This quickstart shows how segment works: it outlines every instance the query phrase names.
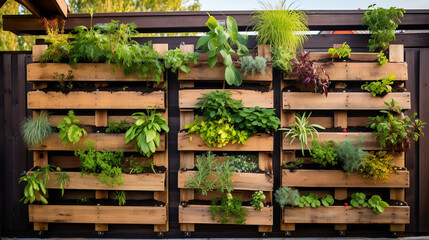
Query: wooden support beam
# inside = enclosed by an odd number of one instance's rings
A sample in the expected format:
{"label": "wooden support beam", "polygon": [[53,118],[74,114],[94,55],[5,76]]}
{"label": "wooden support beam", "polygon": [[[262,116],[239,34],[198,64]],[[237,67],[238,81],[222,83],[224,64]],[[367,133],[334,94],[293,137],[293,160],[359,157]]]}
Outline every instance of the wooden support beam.
{"label": "wooden support beam", "polygon": [[35,2],[36,1],[28,0],[15,0],[22,5],[28,10],[35,16],[39,18],[41,17],[41,13],[40,8]]}
{"label": "wooden support beam", "polygon": [[263,57],[268,57],[268,62],[271,62],[271,50],[270,45],[266,44],[267,45],[258,45],[258,56]]}
{"label": "wooden support beam", "polygon": [[33,166],[36,167],[36,166],[40,167],[44,167],[48,165],[48,152],[46,151],[34,151],[33,154]]}
{"label": "wooden support beam", "polygon": [[42,45],[33,45],[32,50],[32,58],[33,62],[39,62],[41,56],[48,47],[48,45],[44,45],[46,44]]}
{"label": "wooden support beam", "polygon": [[390,44],[389,47],[389,62],[401,63],[404,62],[404,45],[402,44]]}
{"label": "wooden support beam", "polygon": [[347,111],[334,111],[334,127],[348,128],[348,122]]}
{"label": "wooden support beam", "polygon": [[[180,45],[180,50],[185,54],[189,53],[193,53],[194,51],[194,45],[192,44],[186,44],[184,45]],[[179,84],[180,84],[180,88],[193,88],[194,86],[194,82],[192,81],[180,81]]]}
{"label": "wooden support beam", "polygon": [[108,120],[108,114],[107,110],[95,110],[95,126],[98,127],[107,127]]}

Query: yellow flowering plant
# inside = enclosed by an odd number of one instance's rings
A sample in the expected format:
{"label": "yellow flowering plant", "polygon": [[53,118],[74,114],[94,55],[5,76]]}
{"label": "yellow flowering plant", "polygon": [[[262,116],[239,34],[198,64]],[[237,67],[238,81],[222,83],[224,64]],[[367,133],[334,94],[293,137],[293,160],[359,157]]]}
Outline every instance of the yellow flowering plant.
{"label": "yellow flowering plant", "polygon": [[371,151],[364,160],[366,164],[360,169],[360,173],[365,177],[370,178],[375,182],[380,181],[387,182],[389,178],[391,173],[396,173],[397,168],[394,165],[393,160],[393,156],[386,151],[379,151],[377,152]]}

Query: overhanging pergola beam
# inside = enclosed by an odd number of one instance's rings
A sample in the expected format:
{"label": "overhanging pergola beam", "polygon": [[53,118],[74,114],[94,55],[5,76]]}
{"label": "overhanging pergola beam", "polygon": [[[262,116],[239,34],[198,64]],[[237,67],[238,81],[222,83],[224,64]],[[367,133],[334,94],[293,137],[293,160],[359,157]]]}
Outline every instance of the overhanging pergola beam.
{"label": "overhanging pergola beam", "polygon": [[[67,18],[69,10],[68,7],[67,3],[63,0],[14,0],[24,6],[27,9],[33,14],[31,17],[33,22],[36,18],[37,20],[41,17],[55,17],[60,16],[63,18]],[[4,6],[2,5],[7,1],[5,0],[0,0],[0,6]]]}

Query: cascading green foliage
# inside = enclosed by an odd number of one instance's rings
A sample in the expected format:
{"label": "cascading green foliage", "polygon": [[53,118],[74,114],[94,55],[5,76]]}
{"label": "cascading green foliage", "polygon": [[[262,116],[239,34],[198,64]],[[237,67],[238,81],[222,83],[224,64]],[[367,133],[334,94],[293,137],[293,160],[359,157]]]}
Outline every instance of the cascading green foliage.
{"label": "cascading green foliage", "polygon": [[160,147],[160,141],[161,137],[160,134],[162,131],[169,132],[169,128],[166,119],[162,115],[154,110],[148,110],[145,112],[141,112],[133,113],[134,123],[130,127],[125,134],[126,144],[128,144],[135,140],[136,151],[145,156],[149,157],[156,152],[156,147]]}
{"label": "cascading green foliage", "polygon": [[253,76],[256,72],[257,73],[265,74],[265,70],[267,65],[267,58],[258,56],[254,57],[250,56],[243,56],[239,58],[241,70],[243,70],[243,74],[246,75],[250,72]]}
{"label": "cascading green foliage", "polygon": [[392,86],[390,86],[394,84],[393,80],[397,77],[392,73],[387,77],[378,79],[378,81],[374,81],[370,83],[367,82],[361,86],[361,89],[367,91],[371,93],[373,97],[380,96],[382,96],[390,92],[392,92]]}
{"label": "cascading green foliage", "polygon": [[79,126],[80,121],[76,118],[73,110],[68,111],[68,115],[61,120],[57,127],[59,130],[59,138],[62,139],[62,143],[65,147],[69,142],[73,143],[73,145],[77,143],[80,139],[82,136],[86,136],[87,134],[86,130],[80,127]]}
{"label": "cascading green foliage", "polygon": [[197,64],[199,57],[199,53],[197,52],[184,54],[180,49],[176,48],[177,49],[165,51],[164,56],[163,56],[165,68],[170,69],[174,72],[178,72],[177,71],[179,68],[181,72],[187,73],[190,71],[190,67],[185,64],[192,62],[195,64]]}
{"label": "cascading green foliage", "polygon": [[80,157],[81,163],[81,172],[82,176],[85,174],[92,174],[97,177],[98,180],[104,184],[112,187],[116,184],[121,186],[124,182],[122,175],[121,160],[123,157],[123,150],[115,152],[102,151],[102,152],[94,150],[95,146],[94,142],[89,141],[85,143],[86,151],[82,149],[75,151],[75,156]]}
{"label": "cascading green foliage", "polygon": [[228,16],[226,20],[226,27],[223,27],[217,23],[217,20],[213,17],[209,15],[209,19],[207,20],[206,25],[210,30],[207,34],[207,36],[203,36],[199,38],[196,48],[198,49],[202,49],[203,52],[208,54],[208,64],[210,68],[214,67],[217,61],[217,54],[220,53],[223,59],[223,63],[225,66],[225,81],[230,85],[240,86],[242,83],[242,78],[240,73],[236,68],[232,60],[231,54],[236,52],[231,46],[236,45],[237,47],[237,54],[241,56],[249,55],[249,51],[246,46],[248,41],[248,36],[239,34],[237,24],[233,17]]}
{"label": "cascading green foliage", "polygon": [[126,192],[122,190],[118,190],[114,192],[115,200],[119,201],[118,202],[118,205],[121,206],[125,205],[126,201]]}
{"label": "cascading green foliage", "polygon": [[338,161],[342,163],[342,167],[344,171],[348,174],[351,172],[357,172],[365,165],[365,161],[364,160],[366,157],[368,153],[365,151],[363,151],[362,147],[364,143],[364,139],[360,139],[358,143],[354,144],[352,140],[348,140],[344,141],[340,144],[336,150]]}
{"label": "cascading green foliage", "polygon": [[22,138],[24,142],[27,146],[35,146],[39,145],[52,134],[52,129],[48,120],[45,112],[42,111],[40,115],[37,119],[32,118],[32,117],[26,119],[21,123],[21,127],[20,127]]}
{"label": "cascading green foliage", "polygon": [[292,4],[288,5],[286,4],[286,0],[280,0],[278,5],[273,5],[268,2],[266,3],[262,3],[262,10],[253,13],[253,17],[256,21],[253,30],[258,32],[257,39],[259,44],[271,44],[272,47],[289,49],[294,52],[302,48],[307,36],[303,33],[296,33],[298,32],[309,31],[307,24],[307,17],[304,12],[295,10],[290,10]]}
{"label": "cascading green foliage", "polygon": [[277,189],[274,195],[275,199],[275,201],[279,204],[282,209],[287,205],[292,206],[298,206],[299,202],[300,195],[298,190],[296,189],[294,190],[289,187],[282,187],[278,189]]}
{"label": "cascading green foliage", "polygon": [[247,216],[247,209],[242,206],[242,199],[235,197],[230,193],[226,193],[226,197],[217,197],[213,199],[211,204],[210,211],[212,215],[212,220],[215,220],[216,215],[218,214],[219,218],[218,222],[224,224],[228,223],[241,224],[245,224],[246,221],[245,216]]}

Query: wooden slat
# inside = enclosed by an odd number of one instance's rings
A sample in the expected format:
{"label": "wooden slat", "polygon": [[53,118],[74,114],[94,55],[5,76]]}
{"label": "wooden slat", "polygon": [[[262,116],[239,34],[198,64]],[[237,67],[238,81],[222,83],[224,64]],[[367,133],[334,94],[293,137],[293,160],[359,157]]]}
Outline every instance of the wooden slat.
{"label": "wooden slat", "polygon": [[150,93],[134,92],[109,92],[105,91],[85,92],[71,92],[67,95],[59,92],[51,92],[33,91],[27,93],[27,103],[28,109],[103,109],[165,109],[165,91],[155,91]]}
{"label": "wooden slat", "polygon": [[[378,141],[374,139],[373,133],[355,133],[351,132],[347,133],[336,133],[320,132],[318,138],[319,142],[329,141],[332,140],[336,142],[341,142],[347,140],[353,140],[357,143],[362,136],[365,141],[363,147],[364,150],[381,150]],[[297,138],[290,146],[290,138],[285,138],[287,139],[283,139],[283,150],[301,150],[301,143]],[[312,138],[309,136],[308,143],[311,149]],[[317,138],[317,134],[314,134],[314,137]],[[303,149],[308,149],[305,145]]]}
{"label": "wooden slat", "polygon": [[394,63],[399,63],[404,62],[404,45],[402,44],[390,44],[389,47],[389,62]]}
{"label": "wooden slat", "polygon": [[361,175],[357,173],[351,173],[348,176],[344,171],[338,170],[315,170],[299,169],[292,172],[286,169],[282,169],[282,186],[297,187],[348,187],[371,188],[409,188],[409,171],[398,171],[397,174],[392,173],[387,182],[379,181],[375,183],[371,179],[365,178]]}
{"label": "wooden slat", "polygon": [[[228,91],[232,93],[232,99],[242,100],[243,107],[253,107],[258,106],[262,108],[274,108],[274,91],[272,90],[265,92],[249,90],[239,90],[229,89],[227,90],[218,90],[221,91]],[[206,94],[217,90],[213,89],[206,89],[202,90],[198,89],[189,89],[185,90],[179,90],[179,108],[195,108],[198,100],[196,99],[204,96],[200,94]]]}
{"label": "wooden slat", "polygon": [[[186,207],[179,206],[179,223],[209,224],[220,224],[218,221],[218,216],[215,217],[215,221],[211,219],[212,216],[210,212],[210,206],[202,205],[189,205]],[[245,217],[246,221],[246,225],[273,225],[273,207],[264,207],[262,211],[256,210],[252,207],[244,207],[248,209],[247,210],[248,215]]]}
{"label": "wooden slat", "polygon": [[29,205],[29,222],[36,222],[61,223],[69,223],[122,224],[163,224],[167,221],[166,210],[166,206],[162,207],[151,207],[129,206],[84,206],[62,205]]}
{"label": "wooden slat", "polygon": [[108,121],[108,117],[107,110],[95,110],[95,126],[98,127],[107,127]]}
{"label": "wooden slat", "polygon": [[[94,126],[96,125],[95,121],[95,117],[94,115],[92,116],[76,115],[76,117],[80,122],[81,125],[87,125]],[[119,122],[122,120],[126,120],[131,123],[135,120],[132,116],[115,116],[107,115],[107,122],[114,120],[114,121]],[[66,115],[49,115],[48,119],[52,127],[53,126],[57,126],[60,122]]]}
{"label": "wooden slat", "polygon": [[[96,142],[95,150],[100,151],[106,150],[106,148],[110,151],[117,151],[122,149],[126,152],[135,152],[135,143],[125,144],[125,134],[115,134],[93,133],[89,133],[86,137],[82,137],[79,142],[74,145],[71,143],[69,143],[65,146],[63,146],[59,137],[57,133],[53,133],[49,138],[44,141],[41,145],[37,146],[33,146],[29,147],[29,150],[46,151],[44,150],[53,151],[73,151],[84,148],[84,143],[89,140]],[[160,146],[155,151],[165,151],[165,134],[161,134]]]}
{"label": "wooden slat", "polygon": [[[207,146],[205,143],[198,135],[186,133],[178,133],[178,150],[181,151],[273,151],[273,136],[266,134],[257,134],[249,138],[246,142],[246,144],[241,144],[237,143],[233,144],[230,143],[225,146],[220,148]],[[191,142],[190,137],[193,137]]]}
{"label": "wooden slat", "polygon": [[[140,191],[165,191],[165,173],[154,173],[132,174],[123,174],[124,183],[121,185],[116,185],[116,184],[112,187],[106,185],[100,182],[95,176],[91,175],[85,175],[82,177],[80,172],[67,172],[70,179],[64,188],[67,189],[95,190],[117,190]],[[51,176],[50,181],[47,183],[46,188],[51,189],[60,189],[56,182],[58,178],[58,173],[53,173],[49,175]]]}
{"label": "wooden slat", "polygon": [[[39,61],[41,56],[48,47],[48,45],[33,45],[32,50],[32,58],[33,62],[37,62]],[[29,65],[32,65],[31,64],[28,64],[27,67],[28,70]]]}
{"label": "wooden slat", "polygon": [[[361,53],[357,52],[357,53],[352,52],[351,54],[350,52],[350,60],[355,61],[364,61],[368,62],[373,61],[377,61],[378,57],[377,56],[378,53]],[[330,54],[327,52],[310,52],[310,60],[314,61],[318,61],[322,60],[331,59],[331,54]]]}
{"label": "wooden slat", "polygon": [[404,109],[410,109],[411,107],[410,92],[390,93],[383,97],[374,97],[369,93],[359,93],[355,92],[345,93],[339,93],[335,92],[329,93],[327,98],[325,95],[308,92],[283,92],[283,110],[374,110],[389,109],[384,103],[384,101],[390,102],[392,98],[395,99],[396,103]]}
{"label": "wooden slat", "polygon": [[410,208],[407,206],[394,206],[385,208],[385,211],[381,214],[375,214],[371,209],[362,207],[356,208],[349,206],[332,206],[328,207],[320,207],[316,208],[306,207],[302,208],[296,207],[286,207],[283,212],[284,216],[283,217],[284,223],[320,223],[343,224],[408,224],[410,220]]}
{"label": "wooden slat", "polygon": [[37,151],[33,152],[33,166],[36,167],[36,166],[40,167],[44,167],[48,165],[48,152],[46,151]]}
{"label": "wooden slat", "polygon": [[[196,64],[191,63],[187,65],[191,67],[191,70],[187,74],[179,71],[178,78],[179,81],[223,81],[225,78],[225,66],[221,63],[217,63],[211,70],[206,62],[201,62],[201,60]],[[243,81],[264,82],[272,82],[273,76],[273,70],[271,65],[267,65],[265,70],[265,74],[257,73],[253,75],[249,73],[244,77],[243,72],[240,68],[236,63],[236,67],[242,75]]]}
{"label": "wooden slat", "polygon": [[[272,175],[267,175],[264,173],[233,173],[232,178],[231,176],[232,184],[234,190],[248,190],[255,191],[259,190],[268,191],[273,191],[273,179]],[[178,171],[178,188],[190,188],[185,185],[189,182],[189,177],[194,175],[197,171]],[[208,178],[213,181],[215,177],[212,175]]]}
{"label": "wooden slat", "polygon": [[[396,77],[393,81],[404,81],[408,80],[407,63],[387,63],[382,67],[378,62],[370,63],[362,62],[364,63],[356,62],[343,62],[325,63],[315,62],[314,65],[317,66],[323,66],[328,74],[331,81],[373,81],[377,80],[381,78],[388,77],[392,72]],[[297,80],[299,76],[292,76],[288,75],[285,80]]]}
{"label": "wooden slat", "polygon": [[[31,82],[44,81],[59,81],[55,77],[54,72],[67,76],[70,69],[72,71],[73,79],[72,81],[84,81],[82,82],[91,81],[100,81],[104,82],[113,81],[125,81],[129,82],[152,81],[156,81],[156,79],[151,78],[143,79],[139,77],[135,74],[125,75],[122,68],[117,67],[116,64],[94,63],[78,63],[72,67],[65,63],[31,63],[27,65],[27,81]],[[159,77],[162,79],[164,78],[161,76]]]}

